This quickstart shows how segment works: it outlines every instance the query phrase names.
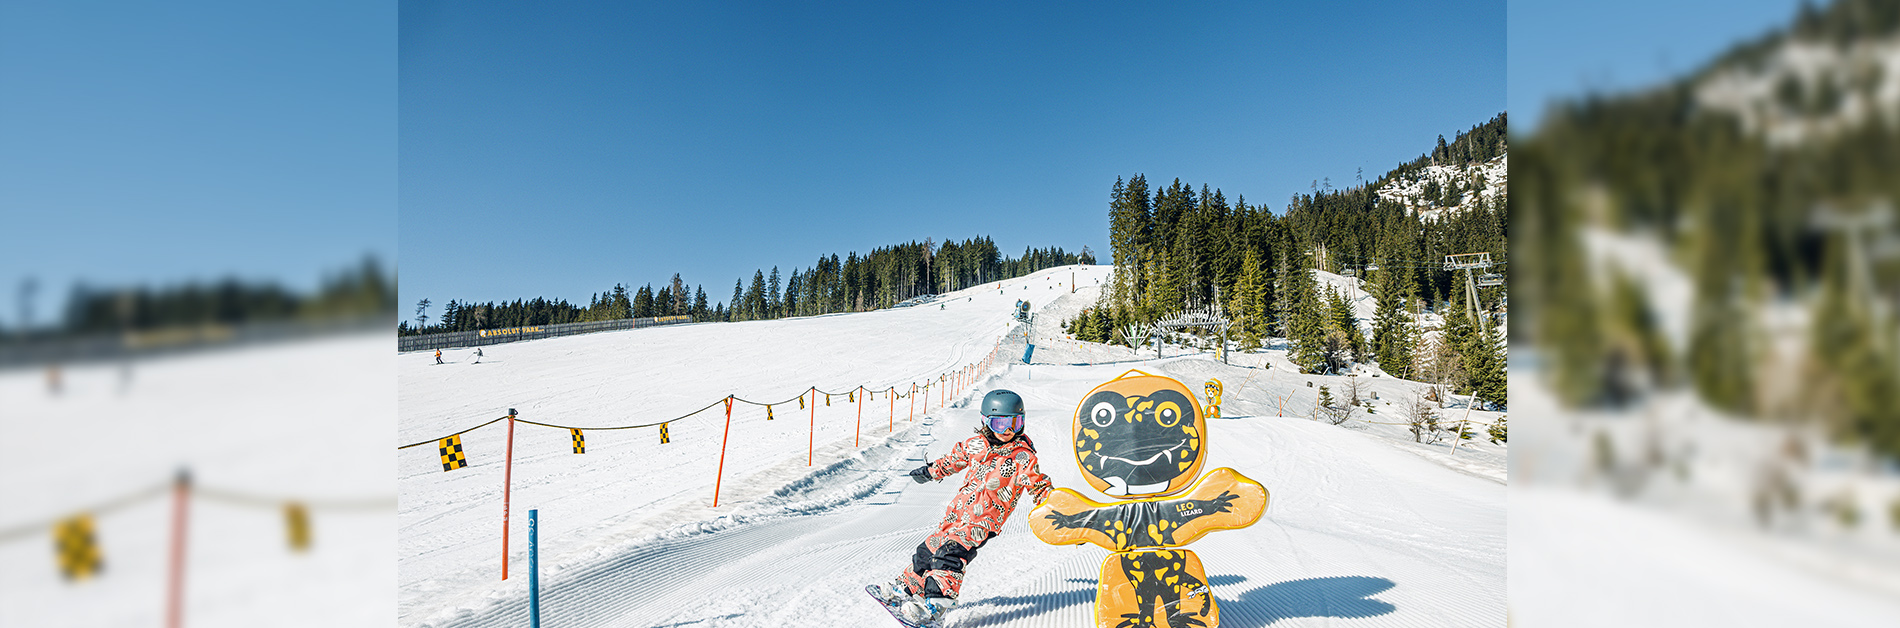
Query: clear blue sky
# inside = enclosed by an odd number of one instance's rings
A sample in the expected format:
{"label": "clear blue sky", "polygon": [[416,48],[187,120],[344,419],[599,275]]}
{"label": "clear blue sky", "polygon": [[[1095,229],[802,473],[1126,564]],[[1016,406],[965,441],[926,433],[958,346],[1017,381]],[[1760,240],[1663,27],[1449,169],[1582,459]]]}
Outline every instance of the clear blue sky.
{"label": "clear blue sky", "polygon": [[1696,70],[1741,41],[1750,40],[1792,22],[1801,0],[1669,0],[1529,1],[1515,0],[1509,4],[1509,101],[1513,131],[1533,132],[1550,102],[1589,93],[1614,93],[1649,87]]}
{"label": "clear blue sky", "polygon": [[1503,2],[871,3],[813,6],[808,3],[529,3],[417,1],[400,5],[401,302],[407,318],[418,301],[483,301],[545,296],[578,302],[617,283],[658,285],[676,272],[720,302],[756,269],[807,267],[819,256],[915,240],[991,236],[1008,255],[1030,246],[1089,247],[1106,260],[1106,196],[1115,178],[1139,172],[1162,184],[1176,178],[1278,208],[1319,178],[1350,186],[1359,167],[1372,177],[1505,110],[1505,14]]}
{"label": "clear blue sky", "polygon": [[396,162],[396,10],[390,2],[346,0],[293,4],[250,0],[142,2],[7,0],[0,7],[0,235],[0,326],[18,324],[21,281],[32,276],[40,285],[33,309],[36,325],[52,323],[76,280],[99,286],[175,283],[233,275],[312,291],[323,276],[376,253],[387,265],[395,262]]}

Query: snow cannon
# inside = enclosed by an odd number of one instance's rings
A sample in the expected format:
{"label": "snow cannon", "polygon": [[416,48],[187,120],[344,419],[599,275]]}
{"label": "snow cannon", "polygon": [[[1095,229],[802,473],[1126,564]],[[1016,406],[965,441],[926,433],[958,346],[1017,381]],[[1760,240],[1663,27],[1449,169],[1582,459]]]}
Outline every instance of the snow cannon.
{"label": "snow cannon", "polygon": [[1120,502],[1098,503],[1069,488],[1058,488],[1028,514],[1031,531],[1046,543],[1062,545],[1090,543],[1112,551],[1102,564],[1094,610],[1098,628],[1129,625],[1218,627],[1218,608],[1198,555],[1182,547],[1215,530],[1245,528],[1258,520],[1270,502],[1267,489],[1230,468],[1216,468],[1197,480],[1207,449],[1205,413],[1192,391],[1178,380],[1132,370],[1091,390],[1078,405],[1072,425],[1072,446],[1078,466],[1092,488]]}

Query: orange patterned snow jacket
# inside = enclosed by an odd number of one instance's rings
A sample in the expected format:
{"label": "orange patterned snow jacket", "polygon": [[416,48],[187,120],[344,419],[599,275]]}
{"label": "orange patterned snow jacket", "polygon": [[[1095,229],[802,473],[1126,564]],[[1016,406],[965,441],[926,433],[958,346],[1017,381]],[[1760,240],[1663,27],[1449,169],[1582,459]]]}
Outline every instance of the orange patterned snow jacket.
{"label": "orange patterned snow jacket", "polygon": [[941,480],[967,468],[963,485],[948,507],[938,532],[926,540],[930,550],[935,552],[946,540],[956,540],[966,548],[974,549],[999,532],[1014,509],[1019,496],[1026,490],[1035,504],[1040,504],[1052,489],[1050,479],[1039,471],[1037,454],[1027,436],[1019,434],[1011,441],[993,447],[982,434],[959,443],[949,454],[928,465],[932,479]]}

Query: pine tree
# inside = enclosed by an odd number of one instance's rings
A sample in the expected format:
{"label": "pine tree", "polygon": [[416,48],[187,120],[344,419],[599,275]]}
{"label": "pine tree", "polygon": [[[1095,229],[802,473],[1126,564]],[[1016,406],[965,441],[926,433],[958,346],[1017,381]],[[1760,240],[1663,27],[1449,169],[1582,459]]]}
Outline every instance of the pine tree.
{"label": "pine tree", "polygon": [[744,289],[742,280],[735,280],[735,286],[733,294],[726,309],[724,318],[728,320],[746,320],[740,312],[743,301],[743,293]]}
{"label": "pine tree", "polygon": [[1297,299],[1294,290],[1297,283],[1295,267],[1288,258],[1286,247],[1282,247],[1278,262],[1278,268],[1274,275],[1272,287],[1274,296],[1270,309],[1272,313],[1270,335],[1290,339],[1292,335],[1293,307]]}
{"label": "pine tree", "polygon": [[1407,289],[1390,270],[1381,269],[1381,278],[1377,285],[1377,313],[1374,327],[1373,356],[1383,370],[1395,376],[1410,378],[1412,357],[1416,350],[1414,337],[1411,331],[1410,313],[1407,309]]}
{"label": "pine tree", "polygon": [[1365,345],[1364,336],[1358,325],[1351,298],[1350,292],[1337,292],[1329,288],[1329,322],[1332,329],[1339,332],[1344,336],[1345,348],[1349,351],[1352,360],[1358,362],[1365,361]]}
{"label": "pine tree", "polygon": [[1473,374],[1472,366],[1480,362],[1482,352],[1472,350],[1483,340],[1464,307],[1445,307],[1445,324],[1438,340],[1438,354],[1433,359],[1438,362],[1440,380],[1448,385],[1454,394],[1468,394]]}
{"label": "pine tree", "polygon": [[775,319],[784,316],[782,305],[780,288],[781,284],[781,279],[778,267],[774,265],[768,280],[769,291],[765,303],[767,314],[765,318]]}
{"label": "pine tree", "polygon": [[637,318],[655,317],[654,298],[650,283],[637,290],[635,294],[632,306],[632,317]]}
{"label": "pine tree", "polygon": [[1240,275],[1235,292],[1236,305],[1234,309],[1240,319],[1242,346],[1249,349],[1261,346],[1263,339],[1271,333],[1270,314],[1267,308],[1267,297],[1268,281],[1258,253],[1252,248],[1247,248],[1243,255]]}
{"label": "pine tree", "polygon": [[680,275],[675,273],[670,282],[670,290],[672,297],[670,304],[669,314],[687,314],[691,305],[690,294],[684,285]]}
{"label": "pine tree", "polygon": [[1292,273],[1287,284],[1287,315],[1288,339],[1293,347],[1288,357],[1306,373],[1321,373],[1327,371],[1329,366],[1326,345],[1327,328],[1320,295],[1310,270],[1302,269]]}
{"label": "pine tree", "polygon": [[1495,406],[1504,406],[1507,402],[1507,379],[1505,361],[1502,351],[1502,338],[1494,334],[1472,334],[1462,352],[1472,394]]}
{"label": "pine tree", "polygon": [[606,320],[613,320],[629,318],[633,316],[634,306],[629,294],[624,284],[617,283],[608,299],[609,304],[604,315]]}
{"label": "pine tree", "polygon": [[769,318],[766,308],[765,281],[763,272],[755,269],[755,274],[751,284],[743,296],[744,302],[744,310],[748,318],[755,320],[761,320]]}

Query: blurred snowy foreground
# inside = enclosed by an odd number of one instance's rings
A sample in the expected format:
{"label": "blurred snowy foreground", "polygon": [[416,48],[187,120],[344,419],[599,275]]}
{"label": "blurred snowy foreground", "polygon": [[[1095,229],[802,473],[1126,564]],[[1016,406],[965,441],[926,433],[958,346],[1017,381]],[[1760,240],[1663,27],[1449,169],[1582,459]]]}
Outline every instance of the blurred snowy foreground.
{"label": "blurred snowy foreground", "polygon": [[[1087,487],[1065,445],[1074,406],[1089,389],[1132,368],[1175,377],[1196,391],[1210,377],[1226,383],[1223,418],[1210,421],[1208,468],[1229,466],[1267,486],[1273,498],[1262,520],[1246,529],[1215,532],[1189,546],[1202,557],[1226,626],[1479,626],[1505,623],[1505,447],[1478,440],[1420,445],[1397,423],[1398,405],[1421,386],[1389,377],[1361,376],[1371,412],[1339,426],[1309,419],[1320,384],[1340,395],[1346,377],[1298,375],[1277,348],[1233,356],[1232,366],[1178,346],[1166,358],[1062,338],[1058,322],[1095,303],[1108,266],[1063,267],[945,295],[915,307],[785,320],[652,328],[491,346],[477,364],[471,351],[447,351],[442,366],[428,352],[399,355],[400,418],[392,444],[426,443],[399,451],[398,618],[403,626],[524,626],[528,615],[527,510],[539,511],[541,619],[551,626],[895,626],[860,589],[890,579],[940,519],[954,483],[915,485],[903,473],[946,452],[978,424],[972,400],[997,387],[1018,391],[1028,402],[1028,434],[1041,447],[1042,469],[1057,484],[1109,502]],[[1014,519],[971,562],[959,607],[947,626],[1078,626],[1091,624],[1094,587],[1105,551],[1089,546],[1047,546]],[[586,453],[576,455],[569,431],[518,423],[514,431],[508,580],[503,580],[503,492],[508,433],[506,420],[462,434],[468,467],[445,472],[433,440],[503,416],[513,407],[521,419],[577,427],[629,426],[672,420],[666,445],[657,427],[585,431]],[[890,397],[988,355],[1000,342],[1002,359],[964,390]],[[775,406],[737,405],[728,430],[723,404],[697,412],[729,394]],[[1017,299],[1029,300],[1038,314],[1034,329],[1009,317]],[[1025,341],[1038,341],[1033,364],[1021,364]],[[1455,421],[1468,411],[1457,404],[1441,411]],[[1473,423],[1489,423],[1498,414],[1477,411]]]}
{"label": "blurred snowy foreground", "polygon": [[1520,418],[1512,466],[1510,585],[1512,620],[1519,626],[1900,626],[1900,537],[1882,509],[1900,502],[1900,473],[1857,448],[1837,446],[1816,431],[1791,424],[1741,420],[1716,412],[1687,393],[1659,396],[1633,411],[1578,411],[1561,408],[1531,368],[1513,372],[1512,392]]}
{"label": "blurred snowy foreground", "polygon": [[[174,520],[172,481],[181,468],[189,471],[195,489],[187,503],[180,618],[187,627],[388,626],[395,608],[393,460],[385,443],[395,411],[395,380],[389,335],[377,333],[217,350],[132,363],[71,366],[59,370],[56,387],[45,370],[0,371],[0,543],[0,626],[151,627],[165,624]],[[102,570],[87,579],[63,579],[52,540],[56,522],[90,514]],[[302,551],[291,548],[286,504],[302,504],[310,542]]]}

